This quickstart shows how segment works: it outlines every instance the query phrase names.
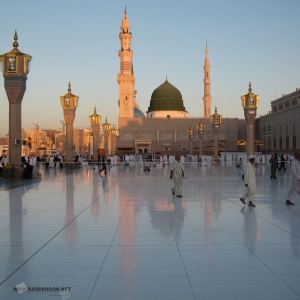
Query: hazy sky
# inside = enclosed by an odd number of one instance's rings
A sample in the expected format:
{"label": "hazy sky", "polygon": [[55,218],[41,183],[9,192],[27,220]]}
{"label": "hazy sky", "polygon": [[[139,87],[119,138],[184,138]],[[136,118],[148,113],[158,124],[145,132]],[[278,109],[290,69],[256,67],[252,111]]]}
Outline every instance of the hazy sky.
{"label": "hazy sky", "polygon": [[[31,70],[27,82],[27,88],[22,104],[22,128],[33,129],[36,122],[43,128],[60,128],[63,115],[59,97],[67,93],[69,80],[72,86],[72,93],[80,97],[74,124],[75,127],[89,127],[88,116],[92,114],[95,105],[104,123],[106,115],[109,123],[117,124],[119,112],[117,75],[120,70],[120,61],[117,53],[120,48],[119,33],[125,5],[131,25],[134,73],[136,79],[137,101],[143,111],[147,111],[153,90],[163,83],[167,74],[169,82],[181,91],[185,106],[191,117],[203,117],[203,67],[205,56],[205,44],[208,43],[211,73],[212,112],[217,105],[218,113],[226,117],[244,117],[240,97],[248,92],[248,83],[252,82],[253,92],[261,96],[258,115],[266,114],[270,109],[270,101],[295,91],[300,85],[299,75],[300,63],[299,55],[300,43],[299,35],[300,27],[300,0],[158,0],[105,0],[0,0],[1,18],[0,37],[0,54],[12,51],[14,31],[18,32],[19,50],[32,56]],[[0,113],[0,137],[8,133],[8,100],[2,83],[0,93],[1,108]]]}

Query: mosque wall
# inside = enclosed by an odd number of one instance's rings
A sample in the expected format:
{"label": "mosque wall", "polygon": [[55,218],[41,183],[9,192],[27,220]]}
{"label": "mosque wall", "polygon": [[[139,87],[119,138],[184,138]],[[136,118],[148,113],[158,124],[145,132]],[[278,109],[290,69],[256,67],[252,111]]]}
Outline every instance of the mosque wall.
{"label": "mosque wall", "polygon": [[[119,151],[136,153],[140,145],[147,148],[149,152],[155,153],[159,151],[161,153],[172,153],[189,154],[192,146],[194,155],[199,153],[199,139],[196,125],[201,120],[198,118],[179,119],[173,118],[168,119],[164,118],[149,119],[141,118],[119,118],[119,138],[117,147]],[[240,149],[237,144],[237,140],[241,137],[241,139],[246,139],[246,129],[245,120],[240,120],[236,118],[223,118],[219,134],[219,151],[244,151],[244,149]],[[213,150],[213,144],[214,136],[210,119],[203,119],[203,123],[207,125],[203,136],[203,153],[210,154]],[[195,130],[194,133],[193,146],[188,135],[188,128],[192,125]]]}

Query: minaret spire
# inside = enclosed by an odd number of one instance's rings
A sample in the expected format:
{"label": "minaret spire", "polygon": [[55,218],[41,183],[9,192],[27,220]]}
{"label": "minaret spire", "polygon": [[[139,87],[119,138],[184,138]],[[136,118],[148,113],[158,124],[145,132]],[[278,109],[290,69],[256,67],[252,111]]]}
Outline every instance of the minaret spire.
{"label": "minaret spire", "polygon": [[127,15],[127,10],[125,5],[124,15],[122,21],[121,31],[119,35],[120,40],[121,44],[121,48],[118,53],[120,60],[120,71],[118,75],[119,91],[119,96],[120,118],[134,118],[135,91],[135,79],[133,69],[133,62],[132,58],[134,54],[131,48],[132,35],[131,31],[130,22]]}
{"label": "minaret spire", "polygon": [[204,81],[203,79],[204,85],[204,95],[203,99],[204,103],[204,118],[210,118],[211,114],[211,102],[212,98],[210,94],[210,81],[211,83],[210,74],[210,62],[208,56],[208,52],[209,52],[207,44],[207,41],[206,43],[206,50],[205,48],[206,55],[204,63]]}

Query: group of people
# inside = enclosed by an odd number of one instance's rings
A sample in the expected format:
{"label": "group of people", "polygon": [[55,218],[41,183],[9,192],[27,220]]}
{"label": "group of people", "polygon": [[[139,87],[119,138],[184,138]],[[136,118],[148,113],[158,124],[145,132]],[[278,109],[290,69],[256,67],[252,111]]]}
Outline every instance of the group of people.
{"label": "group of people", "polygon": [[[249,155],[248,162],[245,169],[245,174],[244,178],[245,182],[246,192],[239,200],[244,204],[246,204],[245,200],[247,200],[249,207],[255,207],[257,206],[253,203],[254,199],[254,195],[256,191],[256,185],[255,168],[258,164],[255,161],[255,155]],[[291,200],[296,191],[300,196],[300,152],[295,152],[294,157],[291,162],[291,169],[290,173],[292,177],[292,179],[288,195],[285,204],[288,205],[295,205]],[[286,159],[283,154],[279,156],[281,160],[280,162],[280,166],[278,166],[278,160],[274,153],[270,159],[271,169],[271,178],[276,179],[276,173],[277,169],[281,170],[283,168],[285,170],[285,161]]]}

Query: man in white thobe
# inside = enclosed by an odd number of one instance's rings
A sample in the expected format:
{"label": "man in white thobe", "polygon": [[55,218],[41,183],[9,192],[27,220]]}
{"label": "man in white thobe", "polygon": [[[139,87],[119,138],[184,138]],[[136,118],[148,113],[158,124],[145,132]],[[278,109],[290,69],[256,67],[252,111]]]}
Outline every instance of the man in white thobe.
{"label": "man in white thobe", "polygon": [[294,205],[293,201],[292,203],[291,200],[293,195],[295,191],[300,195],[300,154],[299,152],[295,152],[294,155],[294,157],[291,164],[291,168],[292,180],[288,196],[286,201],[286,205]]}
{"label": "man in white thobe", "polygon": [[240,201],[244,204],[246,204],[245,199],[250,199],[248,200],[247,200],[249,208],[250,207],[256,207],[253,202],[254,202],[254,195],[256,191],[256,184],[255,167],[254,160],[255,162],[255,157],[254,155],[250,155],[248,159],[248,163],[247,163],[245,172],[244,176],[245,186],[247,189],[246,193],[240,198]]}
{"label": "man in white thobe", "polygon": [[173,179],[175,185],[174,188],[171,189],[172,194],[175,195],[177,196],[175,197],[182,197],[182,182],[183,184],[184,173],[182,165],[180,161],[180,157],[179,155],[175,155],[175,159],[170,167],[170,179]]}

